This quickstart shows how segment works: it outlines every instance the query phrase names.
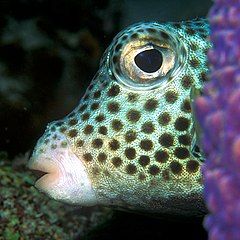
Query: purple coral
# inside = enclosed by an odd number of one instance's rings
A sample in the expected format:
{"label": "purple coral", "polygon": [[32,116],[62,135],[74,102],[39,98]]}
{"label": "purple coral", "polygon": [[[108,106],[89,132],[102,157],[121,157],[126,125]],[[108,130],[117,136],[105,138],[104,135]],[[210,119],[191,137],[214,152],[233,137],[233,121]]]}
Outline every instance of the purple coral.
{"label": "purple coral", "polygon": [[207,205],[210,213],[205,220],[205,226],[209,233],[209,240],[235,240],[240,239],[240,0],[215,0],[215,3],[210,11],[209,18],[211,29],[211,39],[213,46],[208,55],[211,68],[210,75],[211,81],[205,86],[203,95],[196,100],[196,115],[203,130],[202,141],[202,145],[207,158],[203,170],[205,189],[204,193]]}

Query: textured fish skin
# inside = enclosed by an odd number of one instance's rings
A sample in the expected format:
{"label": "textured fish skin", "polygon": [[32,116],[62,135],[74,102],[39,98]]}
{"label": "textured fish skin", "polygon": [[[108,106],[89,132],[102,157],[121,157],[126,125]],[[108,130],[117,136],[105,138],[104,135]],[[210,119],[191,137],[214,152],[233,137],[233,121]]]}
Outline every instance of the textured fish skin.
{"label": "textured fish skin", "polygon": [[[191,21],[161,24],[156,22],[140,23],[130,26],[118,34],[103,55],[99,69],[78,106],[67,116],[61,120],[50,123],[45,132],[38,142],[29,164],[30,168],[40,168],[35,166],[49,158],[54,165],[56,156],[65,156],[62,151],[71,152],[69,159],[78,159],[87,176],[87,189],[91,196],[85,199],[85,193],[81,193],[78,201],[78,191],[72,183],[74,191],[66,193],[69,184],[63,184],[57,194],[53,186],[38,186],[39,189],[56,199],[75,204],[86,205],[100,204],[144,212],[183,215],[192,215],[203,214],[205,210],[202,195],[202,177],[200,167],[204,159],[196,144],[195,122],[191,108],[191,102],[194,97],[193,90],[201,90],[205,81],[208,69],[206,54],[211,45],[208,39],[209,29],[207,21],[203,19],[197,19]],[[156,49],[161,53],[162,61],[159,72],[147,73],[138,68],[135,61],[136,54],[151,49]],[[78,168],[74,169],[74,174],[70,173],[74,167],[63,170],[68,163],[67,157],[61,157],[61,172],[68,172],[57,177],[63,181],[64,177],[77,178]],[[48,164],[44,162],[46,169]]]}

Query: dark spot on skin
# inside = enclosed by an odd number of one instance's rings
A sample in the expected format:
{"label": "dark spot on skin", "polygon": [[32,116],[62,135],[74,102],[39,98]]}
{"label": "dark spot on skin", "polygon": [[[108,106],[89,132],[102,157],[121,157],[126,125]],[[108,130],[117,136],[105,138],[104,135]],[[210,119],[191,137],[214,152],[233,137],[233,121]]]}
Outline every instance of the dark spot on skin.
{"label": "dark spot on skin", "polygon": [[183,77],[182,81],[182,85],[185,89],[189,89],[191,86],[193,82],[193,80],[191,76],[187,75]]}
{"label": "dark spot on skin", "polygon": [[78,119],[73,118],[75,119],[70,119],[69,121],[69,125],[72,126],[76,125],[78,121],[76,120]]}
{"label": "dark spot on skin", "polygon": [[120,89],[118,85],[113,85],[108,91],[107,95],[110,97],[114,97],[118,95],[120,93]]}
{"label": "dark spot on skin", "polygon": [[101,115],[96,116],[95,120],[98,122],[101,122],[105,120],[105,119],[104,115],[100,114]]}
{"label": "dark spot on skin", "polygon": [[192,35],[196,34],[196,31],[195,30],[191,28],[187,28],[186,30],[187,34]]}
{"label": "dark spot on skin", "polygon": [[125,41],[128,37],[128,35],[123,35],[121,38],[122,41]]}
{"label": "dark spot on skin", "polygon": [[141,155],[143,156],[140,156],[139,160],[139,164],[144,167],[148,165],[150,162],[150,157],[145,155]]}
{"label": "dark spot on skin", "polygon": [[122,159],[119,157],[113,157],[112,160],[112,164],[116,167],[117,167],[121,166],[122,162]]}
{"label": "dark spot on skin", "polygon": [[150,151],[152,149],[153,145],[152,141],[147,139],[144,139],[146,140],[142,140],[140,143],[140,146],[143,150],[148,151]]}
{"label": "dark spot on skin", "polygon": [[100,169],[96,167],[94,167],[92,171],[94,175],[98,175],[100,173]]}
{"label": "dark spot on skin", "polygon": [[166,169],[162,171],[162,176],[164,180],[169,181],[170,179],[170,175],[168,170]]}
{"label": "dark spot on skin", "polygon": [[123,44],[119,43],[115,46],[115,51],[119,51],[121,49],[122,45]]}
{"label": "dark spot on skin", "polygon": [[126,170],[127,174],[133,175],[134,174],[137,172],[137,169],[135,165],[133,164],[129,164],[126,166]]}
{"label": "dark spot on skin", "polygon": [[92,133],[93,131],[93,126],[91,125],[86,125],[86,127],[85,127],[83,132],[85,132],[83,133],[87,135]]}
{"label": "dark spot on skin", "polygon": [[61,142],[61,147],[66,148],[68,144],[66,141],[62,141],[64,142]]}
{"label": "dark spot on skin", "polygon": [[107,135],[107,128],[104,126],[100,126],[98,130],[99,133],[103,135]]}
{"label": "dark spot on skin", "polygon": [[160,125],[165,126],[171,121],[171,117],[169,113],[165,112],[163,113],[159,116],[158,121]]}
{"label": "dark spot on skin", "polygon": [[137,135],[136,132],[132,131],[134,130],[128,130],[130,131],[126,132],[125,137],[126,142],[131,142],[135,140]]}
{"label": "dark spot on skin", "polygon": [[144,32],[144,29],[137,29],[137,32],[142,33]]}
{"label": "dark spot on skin", "polygon": [[77,136],[78,132],[76,129],[73,129],[69,131],[68,134],[69,137],[73,138]]}
{"label": "dark spot on skin", "polygon": [[116,64],[117,64],[118,60],[119,59],[117,55],[114,55],[112,59],[113,63]]}
{"label": "dark spot on skin", "polygon": [[94,91],[93,98],[97,99],[101,96],[101,92],[100,91],[96,91],[95,93]]}
{"label": "dark spot on skin", "polygon": [[52,126],[50,130],[51,132],[55,132],[56,131],[56,127],[54,126]]}
{"label": "dark spot on skin", "polygon": [[67,129],[66,127],[61,127],[60,130],[60,132],[64,133]]}
{"label": "dark spot on skin", "polygon": [[173,26],[178,29],[179,28],[181,28],[181,24],[179,23],[174,23]]}
{"label": "dark spot on skin", "polygon": [[158,101],[154,99],[151,99],[147,100],[144,106],[144,109],[147,111],[153,111],[157,108],[158,104]]}
{"label": "dark spot on skin", "polygon": [[132,109],[128,111],[127,115],[127,119],[132,122],[137,122],[141,116],[140,112],[136,110]]}
{"label": "dark spot on skin", "polygon": [[91,106],[91,110],[97,110],[99,107],[99,103],[93,103]]}
{"label": "dark spot on skin", "polygon": [[207,55],[209,50],[210,49],[206,48],[203,50],[205,56],[206,55]]}
{"label": "dark spot on skin", "polygon": [[150,133],[154,132],[154,124],[153,126],[152,122],[145,122],[142,126],[142,128],[141,128],[143,132],[147,134],[152,134]]}
{"label": "dark spot on skin", "polygon": [[169,147],[173,145],[174,139],[172,135],[168,133],[166,133],[162,134],[159,138],[159,142],[162,146],[167,147]]}
{"label": "dark spot on skin", "polygon": [[83,159],[87,162],[93,161],[92,160],[93,158],[91,154],[89,153],[85,153],[87,154],[83,154]]}
{"label": "dark spot on skin", "polygon": [[185,159],[189,157],[189,150],[186,148],[181,147],[177,147],[174,152],[174,154],[177,158],[181,159]]}
{"label": "dark spot on skin", "polygon": [[56,127],[59,127],[63,125],[65,123],[61,121],[57,121],[59,122],[55,123]]}
{"label": "dark spot on skin", "polygon": [[52,149],[56,149],[57,147],[57,145],[56,144],[52,144],[51,147]]}
{"label": "dark spot on skin", "polygon": [[120,145],[118,141],[114,139],[109,142],[109,146],[111,150],[116,151],[118,148],[119,150]]}
{"label": "dark spot on skin", "polygon": [[81,117],[82,121],[85,121],[89,119],[90,115],[89,113],[84,113]]}
{"label": "dark spot on skin", "polygon": [[126,148],[125,151],[125,156],[129,159],[131,160],[135,158],[136,156],[136,150],[133,148]]}
{"label": "dark spot on skin", "polygon": [[186,169],[189,173],[194,173],[198,171],[199,167],[199,163],[195,160],[190,160],[187,162]]}
{"label": "dark spot on skin", "polygon": [[191,58],[190,63],[193,68],[197,68],[200,64],[200,62],[196,59],[192,59]]}
{"label": "dark spot on skin", "polygon": [[155,187],[159,184],[158,183],[156,179],[151,179],[150,181],[150,185],[151,187]]}
{"label": "dark spot on skin", "polygon": [[176,102],[178,98],[178,94],[176,92],[172,91],[168,91],[165,95],[165,99],[168,103],[172,103]]}
{"label": "dark spot on skin", "polygon": [[170,39],[169,38],[169,35],[166,33],[161,31],[161,37],[165,39],[166,40]]}
{"label": "dark spot on skin", "polygon": [[123,125],[121,121],[116,119],[115,118],[112,122],[112,126],[113,130],[118,131],[120,131],[123,127]]}
{"label": "dark spot on skin", "polygon": [[156,29],[152,28],[147,28],[146,30],[150,33],[156,33],[158,31]]}
{"label": "dark spot on skin", "polygon": [[185,99],[181,107],[182,111],[187,112],[185,113],[190,113],[191,112],[191,108],[190,101],[189,99]]}
{"label": "dark spot on skin", "polygon": [[79,109],[79,112],[83,112],[87,107],[87,104],[83,104]]}
{"label": "dark spot on skin", "polygon": [[83,96],[83,100],[87,101],[89,97],[89,93],[86,93],[84,97]]}
{"label": "dark spot on skin", "polygon": [[201,38],[206,39],[209,37],[207,34],[201,33],[199,34]]}
{"label": "dark spot on skin", "polygon": [[181,131],[189,130],[188,129],[190,125],[190,123],[189,119],[188,119],[184,117],[180,117],[178,118],[177,118],[174,125],[176,130]]}
{"label": "dark spot on skin", "polygon": [[104,170],[103,172],[106,177],[110,177],[111,175],[109,171],[108,170]]}
{"label": "dark spot on skin", "polygon": [[116,64],[115,69],[115,71],[117,75],[120,75],[120,69]]}
{"label": "dark spot on skin", "polygon": [[76,145],[77,143],[77,147],[82,147],[84,145],[84,141],[80,139],[78,141],[77,139]]}
{"label": "dark spot on skin", "polygon": [[160,171],[159,167],[155,165],[153,165],[149,167],[149,173],[154,176],[157,175]]}
{"label": "dark spot on skin", "polygon": [[191,43],[190,46],[191,50],[196,51],[198,48],[197,44],[195,43]]}
{"label": "dark spot on skin", "polygon": [[102,163],[106,162],[107,156],[105,153],[99,153],[97,159],[98,161]]}
{"label": "dark spot on skin", "polygon": [[111,113],[115,113],[119,111],[119,107],[120,108],[118,103],[116,102],[110,102],[107,107],[108,107],[108,111]]}
{"label": "dark spot on skin", "polygon": [[128,96],[128,101],[131,102],[135,102],[137,100],[138,96],[137,94],[133,93],[129,93]]}
{"label": "dark spot on skin", "polygon": [[95,138],[92,142],[92,145],[93,147],[98,149],[102,147],[103,143],[103,140],[99,138],[96,139]]}
{"label": "dark spot on skin", "polygon": [[167,161],[169,157],[168,153],[167,152],[163,150],[159,150],[158,152],[157,150],[154,156],[156,161],[160,163],[164,163],[167,162]]}
{"label": "dark spot on skin", "polygon": [[200,76],[203,82],[204,81],[205,82],[209,80],[207,74],[204,72],[203,71],[200,75]]}
{"label": "dark spot on skin", "polygon": [[140,173],[138,178],[140,181],[144,181],[146,178],[145,174],[144,173]]}
{"label": "dark spot on skin", "polygon": [[182,170],[182,165],[176,161],[174,161],[170,163],[170,168],[173,174],[177,175],[181,174]]}
{"label": "dark spot on skin", "polygon": [[94,85],[92,84],[90,84],[88,88],[89,92],[90,91],[92,90]]}
{"label": "dark spot on skin", "polygon": [[139,35],[136,33],[135,33],[131,35],[131,38],[134,39],[138,38]]}
{"label": "dark spot on skin", "polygon": [[191,139],[190,135],[180,135],[178,138],[179,143],[185,145],[191,145]]}

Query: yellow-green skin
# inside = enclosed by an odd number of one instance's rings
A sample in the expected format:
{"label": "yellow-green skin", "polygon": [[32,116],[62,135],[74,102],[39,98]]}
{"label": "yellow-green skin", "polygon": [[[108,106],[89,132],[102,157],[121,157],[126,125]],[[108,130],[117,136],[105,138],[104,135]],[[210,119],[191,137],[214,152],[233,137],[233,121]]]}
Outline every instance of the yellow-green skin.
{"label": "yellow-green skin", "polygon": [[[202,179],[200,167],[203,159],[196,146],[196,137],[194,118],[191,110],[192,90],[202,88],[208,70],[206,53],[211,44],[208,39],[209,27],[205,19],[175,23],[142,23],[131,26],[118,34],[106,51],[101,61],[100,68],[77,107],[67,116],[63,119],[49,124],[45,133],[39,141],[34,153],[35,158],[45,152],[46,146],[53,149],[68,147],[68,141],[71,149],[80,161],[84,164],[93,189],[98,200],[96,204],[101,204],[144,212],[169,214],[192,215],[205,213],[205,209],[202,197]],[[122,50],[126,44],[137,39],[156,39],[170,45],[176,57],[174,67],[164,77],[160,77],[150,84],[141,85],[122,72],[120,61]],[[58,133],[64,134],[67,140],[55,144],[55,140]],[[67,199],[62,201],[71,202],[71,196]]]}

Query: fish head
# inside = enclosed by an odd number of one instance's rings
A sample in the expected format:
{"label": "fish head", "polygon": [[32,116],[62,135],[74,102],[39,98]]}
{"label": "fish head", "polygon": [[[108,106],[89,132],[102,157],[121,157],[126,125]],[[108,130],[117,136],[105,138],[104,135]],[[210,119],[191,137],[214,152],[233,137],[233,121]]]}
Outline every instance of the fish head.
{"label": "fish head", "polygon": [[194,123],[191,108],[192,98],[190,94],[193,87],[201,90],[208,69],[206,53],[210,45],[208,38],[208,25],[205,19],[185,22],[160,24],[156,22],[140,23],[130,26],[118,34],[103,55],[99,69],[76,108],[72,112],[62,119],[49,124],[43,136],[39,139],[29,163],[30,168],[46,172],[46,174],[36,182],[36,187],[53,198],[64,202],[86,206],[99,204],[134,209],[171,212],[183,211],[185,205],[187,209],[195,208],[202,194],[201,171],[200,173],[201,158],[193,153]]}

